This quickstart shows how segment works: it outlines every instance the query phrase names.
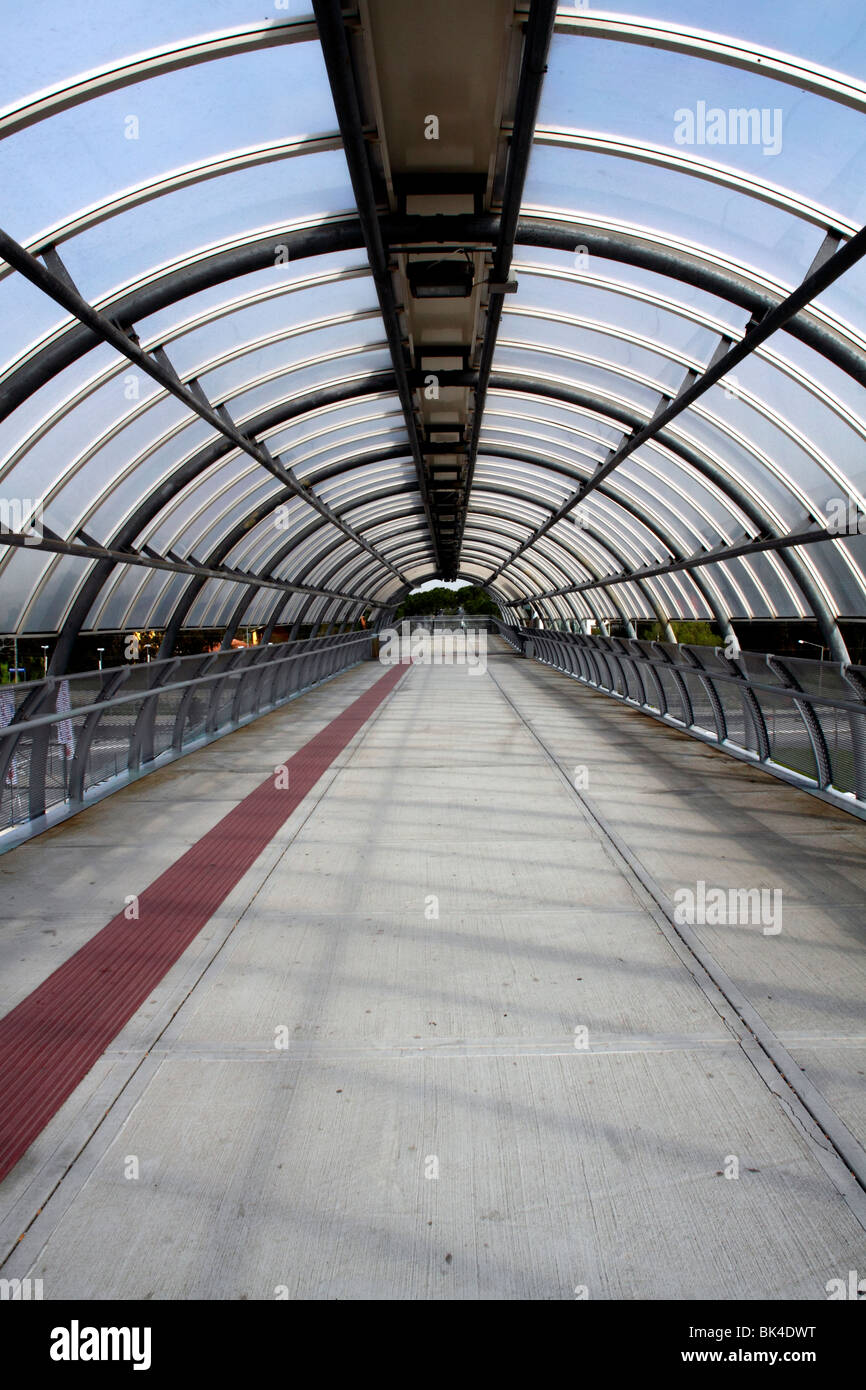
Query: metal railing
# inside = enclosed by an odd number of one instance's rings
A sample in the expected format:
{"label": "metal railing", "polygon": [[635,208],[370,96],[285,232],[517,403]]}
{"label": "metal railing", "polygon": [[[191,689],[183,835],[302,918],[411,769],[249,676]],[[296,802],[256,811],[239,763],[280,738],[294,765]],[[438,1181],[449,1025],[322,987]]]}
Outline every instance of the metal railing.
{"label": "metal railing", "polygon": [[373,632],[352,632],[334,636],[166,659],[0,687],[0,852],[132,780],[263,715],[322,682],[370,657]]}
{"label": "metal railing", "polygon": [[455,614],[417,615],[395,622],[390,625],[399,631],[404,623],[408,624],[410,633],[425,631],[433,633],[448,631],[480,631],[497,630],[498,620],[485,615]]}
{"label": "metal railing", "polygon": [[826,661],[743,652],[727,656],[724,648],[686,645],[520,628],[498,623],[497,630],[515,649],[625,703],[817,795],[850,812],[866,818],[866,667]]}

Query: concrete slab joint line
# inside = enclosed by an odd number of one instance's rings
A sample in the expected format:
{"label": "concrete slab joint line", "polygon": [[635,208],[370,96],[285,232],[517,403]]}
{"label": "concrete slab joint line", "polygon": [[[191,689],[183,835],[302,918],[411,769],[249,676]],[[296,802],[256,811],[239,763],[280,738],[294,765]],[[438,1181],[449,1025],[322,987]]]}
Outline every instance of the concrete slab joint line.
{"label": "concrete slab joint line", "polygon": [[229,895],[300,803],[407,672],[404,666],[394,666],[285,762],[288,784],[280,787],[274,774],[243,799],[140,894],[134,933],[123,910],[119,914],[0,1020],[0,1182],[4,1178]]}
{"label": "concrete slab joint line", "polygon": [[662,912],[664,934],[683,945],[678,953],[712,1003],[716,991],[731,1008],[744,1031],[736,1039],[788,1116],[810,1142],[814,1152],[860,1222],[866,1229],[866,1152],[756,1010],[688,926],[676,922],[673,905],[663,890],[584,791],[577,789],[534,726],[488,668],[488,673],[504,698],[552,763],[558,774],[590,820]]}

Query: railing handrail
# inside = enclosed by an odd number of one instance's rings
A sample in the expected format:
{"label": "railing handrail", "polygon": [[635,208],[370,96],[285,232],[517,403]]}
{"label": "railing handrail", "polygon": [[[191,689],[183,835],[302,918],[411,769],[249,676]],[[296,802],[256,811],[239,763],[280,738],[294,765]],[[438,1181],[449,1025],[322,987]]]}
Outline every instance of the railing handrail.
{"label": "railing handrail", "polygon": [[[554,630],[521,628],[501,622],[496,626],[505,640],[521,653],[625,704],[797,786],[850,813],[866,818],[866,671],[857,665],[749,652],[727,653],[724,647],[647,643],[635,638],[613,638]],[[833,681],[841,683],[844,693],[826,693],[806,687],[828,671]],[[703,655],[713,651],[712,663]]]}
{"label": "railing handrail", "polygon": [[[749,673],[737,673],[672,661],[654,660],[644,652],[631,649],[624,653],[598,646],[584,634],[578,634],[510,627],[520,637],[535,641],[554,638],[590,647],[595,650],[612,655],[627,655],[629,660],[652,667],[729,682],[735,685],[746,685],[753,689],[795,700],[838,708],[845,711],[863,714],[866,710],[866,698],[859,701],[836,695],[826,695],[805,690],[762,682]],[[833,663],[834,669],[838,666],[840,673],[846,669],[841,663]],[[754,656],[765,656],[773,654],[749,653]],[[822,663],[815,661],[813,666],[818,669]],[[724,651],[724,647],[714,647],[714,651]],[[802,661],[809,659],[790,658]],[[616,639],[624,641],[636,639]],[[825,668],[831,663],[823,663]]]}
{"label": "railing handrail", "polygon": [[377,635],[377,630],[367,629],[338,634],[293,639],[289,642],[263,643],[235,648],[220,648],[216,650],[154,658],[150,661],[124,662],[114,666],[106,666],[80,671],[46,675],[33,680],[0,684],[0,690],[32,691],[40,686],[62,681],[83,680],[90,678],[103,678],[125,671],[134,671],[168,667],[174,663],[201,660],[206,657],[237,655],[243,651],[261,651],[268,647],[281,648],[302,643],[332,641],[338,636],[346,638]]}
{"label": "railing handrail", "polygon": [[[253,670],[260,672],[272,666],[298,660],[310,655],[310,651],[293,653],[256,664],[254,668],[249,666],[239,667],[235,670],[222,670],[201,674],[182,681],[150,686],[144,689],[130,691],[85,705],[76,706],[64,711],[41,715],[8,724],[0,729],[0,738],[18,736],[30,730],[62,721],[71,720],[133,701],[155,698],[171,691],[182,690],[217,680],[224,680],[247,675]],[[339,635],[360,641],[369,641],[375,634],[370,631]],[[350,645],[349,641],[316,649],[321,654]],[[103,671],[103,675],[124,670],[124,666]],[[272,644],[278,648],[289,644]],[[217,655],[217,653],[206,653],[198,655]]]}
{"label": "railing handrail", "polygon": [[431,614],[413,614],[393,621],[387,627],[392,628],[405,622],[422,621],[440,621],[453,620],[458,622],[497,623],[499,620],[488,614]]}

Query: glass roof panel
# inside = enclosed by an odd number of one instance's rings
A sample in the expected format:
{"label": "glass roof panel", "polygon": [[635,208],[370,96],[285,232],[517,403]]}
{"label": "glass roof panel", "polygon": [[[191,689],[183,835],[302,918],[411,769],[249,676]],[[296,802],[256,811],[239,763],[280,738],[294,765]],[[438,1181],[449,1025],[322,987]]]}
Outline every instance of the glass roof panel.
{"label": "glass roof panel", "polygon": [[[564,309],[604,320],[609,311],[608,296],[614,296],[620,313],[631,315],[623,322],[631,330],[664,339],[675,329],[665,324],[668,317],[685,319],[688,333],[694,333],[694,323],[718,325],[719,331],[726,329],[739,337],[749,317],[748,312],[736,304],[678,278],[672,261],[670,275],[583,251],[577,253],[520,244],[512,268],[518,278],[525,271],[526,290],[531,296],[530,302],[555,311]],[[576,234],[575,245],[580,246],[580,237]]]}
{"label": "glass roof panel", "polygon": [[[239,324],[245,324],[243,315],[250,311],[249,338],[255,337],[258,332],[336,312],[353,305],[351,286],[355,279],[369,280],[369,271],[363,251],[353,250],[271,264],[262,269],[237,275],[208,288],[186,295],[168,306],[141,318],[142,335],[167,343],[196,329],[200,323],[211,329],[227,316]],[[294,311],[291,305],[310,291],[309,310]],[[270,317],[268,307],[274,300],[278,306]],[[229,329],[227,342],[235,342],[236,335]],[[201,354],[208,355],[209,348],[205,339]],[[256,306],[261,307],[264,315],[260,320],[256,314]],[[214,338],[217,348],[224,339]]]}
{"label": "glass roof panel", "polygon": [[[864,141],[862,114],[774,79],[717,62],[639,45],[562,34],[553,38],[539,112],[539,124],[564,126],[641,140],[739,169],[833,206],[860,225],[866,218],[863,188],[847,186],[846,167],[863,153]],[[725,9],[706,14],[700,28],[738,37]],[[750,120],[747,130],[728,116],[729,111],[767,112],[756,131]],[[850,70],[848,49],[839,48],[830,66]],[[863,58],[864,42],[861,30],[852,49]],[[694,116],[691,125],[679,113],[689,111]],[[813,48],[798,51],[812,60]],[[770,210],[757,206],[756,218]],[[724,121],[712,116],[721,111]],[[633,168],[623,177],[632,178]]]}
{"label": "glass roof panel", "polygon": [[170,619],[175,606],[182,596],[191,580],[188,576],[153,571],[142,586],[130,609],[129,616],[130,625],[135,629],[144,628],[160,630],[165,627]]}
{"label": "glass roof panel", "polygon": [[101,299],[128,281],[139,279],[167,261],[166,248],[170,247],[172,261],[195,254],[204,246],[241,239],[258,230],[285,225],[289,208],[292,221],[319,218],[353,209],[350,179],[341,149],[296,158],[222,175],[219,179],[194,185],[122,214],[64,243],[61,258],[81,291],[90,301]]}
{"label": "glass roof panel", "polygon": [[311,392],[352,379],[361,382],[373,373],[391,370],[391,359],[387,349],[374,346],[370,350],[329,355],[315,365],[290,368],[275,381],[244,392],[234,397],[232,411],[234,418],[239,421],[255,415],[293,396]]}
{"label": "glass roof panel", "polygon": [[[666,428],[664,440],[642,445],[539,539],[534,534],[625,440],[633,419],[641,424],[748,327],[755,295],[799,283],[831,227],[852,230],[866,220],[864,113],[770,76],[771,54],[759,73],[655,44],[619,42],[599,35],[634,7],[615,0],[610,11],[570,10],[594,35],[555,34],[521,210],[579,238],[610,233],[608,249],[655,259],[655,271],[600,255],[517,244],[511,269],[519,288],[504,299],[466,524],[460,576],[485,579],[507,561],[492,590],[513,601],[755,536],[820,525],[836,506],[866,503],[866,370],[848,374],[783,330]],[[317,41],[255,47],[272,27],[308,9],[292,0],[267,17],[242,0],[141,5],[91,0],[74,15],[37,1],[6,19],[1,102],[155,47],[247,24],[246,52],[190,65],[95,96],[0,140],[9,232],[23,241],[54,229],[67,270],[90,302],[140,286],[170,266],[175,300],[132,325],[146,351],[161,345],[183,381],[192,379],[239,424],[268,420],[258,439],[412,581],[435,576],[435,561],[374,283],[362,248],[276,263],[246,274],[226,257],[224,281],[184,296],[206,267],[201,252],[356,213],[322,52]],[[402,588],[386,566],[111,349],[99,346],[43,384],[0,425],[0,497],[43,500],[46,524],[61,536],[109,543],[133,517],[138,543],[154,550],[386,596]],[[549,624],[580,615],[682,616],[799,617],[811,612],[796,578],[798,564],[830,611],[862,616],[866,594],[866,538],[857,533],[817,543],[534,600]],[[704,0],[647,0],[643,20],[725,30],[736,42],[765,43],[855,75],[866,73],[866,31],[849,6],[821,11],[799,0],[775,12],[738,0],[710,18]],[[62,623],[93,561],[0,546],[0,625],[47,632]],[[49,298],[0,265],[0,306],[6,367],[18,372],[29,347],[39,365],[80,331]],[[94,602],[89,623],[160,626],[191,583],[188,576],[118,564]],[[803,315],[866,364],[866,262],[859,263]],[[245,619],[262,624],[279,608],[312,624],[347,621],[350,603],[261,591],[246,600]],[[208,579],[185,622],[218,627],[235,612],[244,585]]]}
{"label": "glass roof panel", "polygon": [[[634,0],[605,0],[604,12],[621,17],[639,13],[643,18],[665,21],[688,29],[718,32],[739,37],[746,43],[797,54],[807,54],[817,63],[866,78],[866,51],[860,13],[843,2],[834,4],[830,10],[833,22],[828,24],[828,9],[818,9],[810,0],[788,0],[784,6],[759,6],[752,0],[727,0],[724,9],[709,9],[705,0],[642,0],[638,6]],[[566,4],[559,7],[563,13],[586,7]],[[616,52],[622,51],[624,44],[611,45]]]}
{"label": "glass roof panel", "polygon": [[70,321],[61,307],[16,273],[0,281],[0,319],[3,325],[3,339],[0,351],[0,376],[5,376],[33,341],[49,335]]}
{"label": "glass roof panel", "polygon": [[77,556],[64,556],[59,559],[57,566],[52,569],[49,582],[47,568],[43,574],[41,587],[35,588],[22,624],[24,630],[53,632],[60,628],[72,601],[72,597],[79,584],[86,576],[93,562]]}
{"label": "glass roof panel", "polygon": [[9,232],[24,242],[74,215],[85,206],[101,203],[128,187],[159,178],[179,167],[194,166],[233,151],[311,133],[334,132],[337,120],[319,46],[302,42],[231,56],[170,72],[92,99],[8,136],[0,146],[0,168],[5,181],[22,191],[7,219]]}
{"label": "glass roof panel", "polygon": [[758,271],[792,288],[803,278],[824,237],[819,229],[761,202],[706,181],[700,182],[700,198],[696,197],[693,175],[601,155],[535,144],[530,163],[523,206],[529,209],[549,209],[574,215],[577,221],[603,221],[625,228],[649,228],[662,242],[671,239],[705,248]]}
{"label": "glass roof panel", "polygon": [[[152,0],[144,7],[132,0],[88,0],[88,4],[59,9],[51,0],[30,0],[26,9],[12,9],[4,19],[5,59],[0,104],[6,104],[83,71],[121,61],[132,53],[145,52],[199,35],[243,25],[256,25],[262,21],[261,5],[255,0],[185,0],[181,8],[172,0]],[[281,0],[279,17],[297,19],[312,14],[308,0]]]}

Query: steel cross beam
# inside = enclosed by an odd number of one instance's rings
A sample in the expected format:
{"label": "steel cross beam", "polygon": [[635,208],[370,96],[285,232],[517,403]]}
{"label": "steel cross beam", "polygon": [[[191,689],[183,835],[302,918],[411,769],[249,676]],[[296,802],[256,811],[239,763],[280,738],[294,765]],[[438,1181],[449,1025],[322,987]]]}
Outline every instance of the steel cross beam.
{"label": "steel cross beam", "polygon": [[[675,560],[688,559],[674,538],[665,534],[655,522],[640,512],[636,505],[626,498],[620,497],[609,488],[602,487],[602,495],[617,508],[622,510],[644,528],[663,546],[673,552]],[[730,628],[730,615],[721,605],[711,586],[703,581],[702,576],[694,576],[692,580],[723,632]],[[481,487],[482,493],[487,491],[524,500],[551,512],[556,510],[555,506],[512,487],[488,482]],[[530,453],[510,447],[479,449],[479,457],[510,458],[539,467],[546,466]],[[606,547],[621,564],[625,562],[623,556],[608,536],[603,536],[595,526],[585,528],[597,543]],[[571,477],[577,475],[564,465],[555,469]],[[651,590],[643,590],[649,599]]]}
{"label": "steel cross beam", "polygon": [[866,228],[862,228],[851,240],[817,266],[789,296],[748,329],[743,338],[726,352],[721,352],[726,340],[722,339],[719,348],[705,371],[695,379],[689,371],[678,394],[664,408],[661,403],[650,421],[640,429],[631,432],[622,443],[582,486],[571,494],[552,517],[542,524],[492,575],[493,580],[514,560],[571,511],[615,469],[638,448],[652,439],[818,295],[866,255]]}
{"label": "steel cross beam", "polygon": [[[247,585],[254,584],[289,592],[299,592],[321,597],[356,600],[359,595],[336,591],[320,589],[302,584],[262,577],[225,566],[200,565],[193,562],[174,561],[155,554],[143,554],[136,551],[110,548],[94,544],[67,541],[59,537],[46,535],[37,540],[19,533],[4,532],[0,532],[0,544],[15,546],[95,560],[107,560],[113,563],[168,571],[206,579],[226,580]],[[374,603],[379,601],[371,597],[367,602]]]}
{"label": "steel cross beam", "polygon": [[[501,209],[490,278],[494,284],[505,285],[509,276],[540,97],[557,10],[556,0],[531,0],[526,29]],[[459,564],[487,390],[503,308],[504,293],[491,291],[488,302],[487,315],[479,362],[472,426],[468,444],[466,484],[455,544],[455,565]]]}
{"label": "steel cross beam", "polygon": [[[228,453],[231,441],[221,435],[202,447],[165,480],[148,491],[111,539],[112,548],[130,550],[136,538],[166,504],[176,497],[192,481],[200,476]],[[374,394],[384,388],[392,390],[393,372],[370,373],[364,380],[295,396],[252,418],[245,426],[249,434],[257,436],[273,427],[367,394]],[[57,640],[51,660],[51,674],[62,674],[69,659],[74,642],[110,576],[115,562],[106,560],[93,567],[80,586]],[[321,526],[325,523],[318,518],[312,525]]]}
{"label": "steel cross beam", "polygon": [[821,529],[812,529],[808,531],[778,536],[758,538],[730,546],[718,547],[708,551],[628,572],[615,573],[598,579],[540,593],[534,596],[541,599],[617,584],[635,582],[680,571],[688,571],[698,567],[769,550],[776,550],[835,538],[834,533]]}
{"label": "steel cross beam", "polygon": [[420,443],[413,399],[409,382],[399,315],[381,227],[364,134],[359,102],[340,0],[313,0],[313,7],[362,231],[392,359],[399,397],[404,413],[435,561],[441,567],[438,536],[434,525],[428,490],[424,458]]}
{"label": "steel cross beam", "polygon": [[[0,253],[11,266],[115,349],[152,378],[233,444],[259,463],[285,486],[289,487],[335,525],[340,525],[325,503],[306,491],[283,465],[274,460],[267,448],[254,442],[235,426],[225,407],[213,407],[197,380],[184,386],[162,347],[150,353],[141,348],[133,329],[126,333],[108,318],[92,308],[76,288],[56,251],[52,247],[43,253],[45,266],[0,228]],[[377,553],[376,558],[402,582],[407,577],[396,570],[384,556]]]}
{"label": "steel cross beam", "polygon": [[[495,497],[501,496],[514,497],[551,512],[556,509],[552,504],[516,488],[498,486],[488,483],[479,489],[481,493],[492,492]],[[696,578],[696,586],[717,622],[724,629],[730,626],[730,617],[719,605],[709,587]],[[584,527],[586,534],[592,537],[596,544],[621,565],[625,562],[623,554],[617,545],[596,527]],[[622,582],[633,577],[638,588],[659,617],[657,597],[649,587],[641,583],[641,575],[631,576],[622,571],[623,578]],[[551,537],[551,541],[556,542],[569,558],[575,559],[592,573],[593,569],[588,559],[572,551],[556,537]],[[575,585],[532,596],[541,599],[554,596],[566,596],[575,590]],[[643,518],[639,518],[655,537],[664,545],[671,547],[671,543]],[[529,456],[518,451],[511,451],[510,456],[530,461]],[[604,579],[584,584],[586,588],[603,587]],[[639,516],[630,505],[625,508],[630,514]],[[675,553],[675,559],[684,560],[690,557]],[[473,515],[480,510],[483,514],[485,509],[474,506],[472,510]],[[508,516],[508,514],[488,511],[484,514]],[[482,457],[491,452],[482,449],[478,451]],[[524,520],[519,523],[530,528],[530,523]]]}
{"label": "steel cross beam", "polygon": [[[324,223],[276,233],[203,253],[200,259],[162,270],[111,302],[104,311],[117,325],[149,317],[186,297],[273,264],[274,244],[287,244],[293,261],[334,251],[359,249],[365,243],[357,217],[328,219]],[[573,252],[578,239],[596,257],[643,268],[723,298],[756,316],[782,301],[699,258],[694,251],[672,252],[633,236],[566,223],[521,218],[517,231],[516,244]],[[54,335],[30,353],[0,381],[0,422],[47,382],[98,345],[100,337],[78,323]],[[495,245],[500,220],[493,215],[383,218],[382,230],[391,249],[404,244],[416,251],[429,241],[432,248]],[[807,315],[792,318],[785,330],[860,382],[866,368],[864,356],[829,326]]]}
{"label": "steel cross beam", "polygon": [[[490,380],[494,389],[529,393],[597,412],[606,418],[615,420],[632,432],[642,428],[642,422],[633,410],[601,400],[584,390],[555,383],[494,372]],[[711,458],[707,458],[670,433],[659,433],[658,441],[716,487],[753,523],[761,535],[774,530],[762,502],[742,488],[732,476],[725,474]],[[780,556],[791,577],[802,593],[837,660],[851,662],[833,614],[796,551],[783,549]],[[471,372],[440,373],[440,383],[471,385]],[[724,550],[718,552],[716,559],[724,559]]]}

